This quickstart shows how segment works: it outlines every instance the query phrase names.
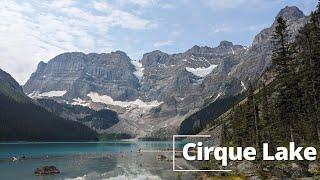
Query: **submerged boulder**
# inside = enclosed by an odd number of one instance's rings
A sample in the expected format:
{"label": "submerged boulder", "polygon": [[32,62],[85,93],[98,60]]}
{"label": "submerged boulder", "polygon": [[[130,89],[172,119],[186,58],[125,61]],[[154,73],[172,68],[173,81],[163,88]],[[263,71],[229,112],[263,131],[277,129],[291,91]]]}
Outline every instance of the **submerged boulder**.
{"label": "submerged boulder", "polygon": [[163,161],[167,159],[167,157],[163,155],[159,154],[156,156],[156,159],[159,161]]}
{"label": "submerged boulder", "polygon": [[37,168],[34,172],[35,175],[53,175],[61,173],[59,172],[61,171],[54,166],[45,166],[41,168]]}

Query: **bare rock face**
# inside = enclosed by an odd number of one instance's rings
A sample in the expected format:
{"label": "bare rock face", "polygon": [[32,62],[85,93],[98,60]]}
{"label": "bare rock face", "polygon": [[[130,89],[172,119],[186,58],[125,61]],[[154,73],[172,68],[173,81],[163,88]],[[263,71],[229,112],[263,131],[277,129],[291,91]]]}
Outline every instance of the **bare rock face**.
{"label": "bare rock face", "polygon": [[106,54],[97,54],[93,53],[89,54],[79,53],[66,53],[59,55],[48,62],[49,63],[40,62],[36,72],[32,74],[29,80],[24,86],[24,90],[26,94],[56,91],[67,91],[64,95],[65,100],[87,96],[88,93],[92,91],[103,94],[109,94],[112,98],[120,100],[136,99],[138,94],[138,79],[134,76],[133,72],[135,68],[130,62],[130,58],[124,53],[119,51]]}
{"label": "bare rock face", "polygon": [[[32,97],[51,98],[60,102],[88,106],[95,109],[108,108],[118,112],[120,119],[119,123],[105,131],[112,132],[123,132],[130,133],[139,137],[148,136],[167,128],[173,133],[184,119],[192,113],[202,108],[206,102],[213,102],[219,98],[237,95],[245,90],[247,81],[255,82],[271,64],[272,38],[275,22],[270,27],[263,30],[254,38],[252,45],[248,47],[239,45],[235,45],[231,42],[223,41],[216,48],[195,46],[183,53],[169,54],[157,50],[144,54],[140,61],[132,61],[124,52],[118,51],[106,54],[64,53],[54,58],[47,63],[40,62],[36,71],[24,86],[24,91]],[[277,17],[281,16],[288,21],[290,36],[293,40],[299,29],[309,20],[297,7],[286,7],[280,11]]]}

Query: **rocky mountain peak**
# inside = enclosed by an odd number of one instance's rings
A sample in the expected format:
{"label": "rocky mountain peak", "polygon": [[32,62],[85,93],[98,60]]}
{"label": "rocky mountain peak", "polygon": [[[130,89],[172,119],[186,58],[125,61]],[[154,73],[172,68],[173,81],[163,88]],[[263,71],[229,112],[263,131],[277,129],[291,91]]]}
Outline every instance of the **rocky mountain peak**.
{"label": "rocky mountain peak", "polygon": [[295,21],[306,16],[304,14],[298,7],[294,6],[286,6],[285,8],[281,9],[277,16],[276,15],[276,19],[281,16],[282,17],[287,20],[291,21]]}
{"label": "rocky mountain peak", "polygon": [[130,61],[130,59],[126,53],[122,51],[118,50],[114,52],[109,53],[112,55],[110,56],[118,56],[120,58],[125,59]]}
{"label": "rocky mountain peak", "polygon": [[221,41],[219,46],[233,46],[233,43],[228,41]]}
{"label": "rocky mountain peak", "polygon": [[196,54],[211,53],[209,52],[213,51],[214,48],[206,46],[202,46],[194,45],[193,47],[186,51],[186,54]]}
{"label": "rocky mountain peak", "polygon": [[270,44],[269,42],[271,37],[277,21],[276,21],[278,17],[281,17],[288,21],[287,23],[289,32],[289,34],[293,40],[294,36],[303,25],[308,21],[308,17],[304,15],[304,14],[298,7],[294,6],[286,6],[285,8],[281,9],[277,16],[276,17],[271,27],[264,29],[258,34],[255,37],[252,45],[263,44]]}
{"label": "rocky mountain peak", "polygon": [[141,62],[143,65],[144,66],[154,66],[160,64],[164,64],[166,63],[168,59],[167,58],[169,55],[168,54],[163,52],[159,50],[154,50],[156,51],[153,51],[149,53],[144,54],[142,59]]}
{"label": "rocky mountain peak", "polygon": [[200,46],[196,45],[193,46],[193,47],[188,50],[189,51],[198,51],[202,48]]}
{"label": "rocky mountain peak", "polygon": [[44,70],[47,65],[48,64],[42,61],[40,61],[37,67],[37,70],[42,71]]}
{"label": "rocky mountain peak", "polygon": [[86,54],[81,52],[68,52],[64,53],[63,53],[59,55],[58,55],[51,60],[53,61],[57,60],[58,61],[72,61],[78,59],[86,59]]}

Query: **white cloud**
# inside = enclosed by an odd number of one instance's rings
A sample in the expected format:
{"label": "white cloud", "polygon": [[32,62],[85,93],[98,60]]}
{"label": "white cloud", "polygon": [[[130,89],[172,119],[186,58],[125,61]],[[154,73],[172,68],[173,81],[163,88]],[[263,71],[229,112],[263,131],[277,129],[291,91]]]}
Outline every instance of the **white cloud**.
{"label": "white cloud", "polygon": [[74,2],[74,0],[54,0],[49,6],[52,8],[60,8],[67,7],[71,6]]}
{"label": "white cloud", "polygon": [[174,42],[175,41],[169,40],[167,41],[160,41],[153,44],[154,47],[159,47],[172,45]]}
{"label": "white cloud", "polygon": [[109,3],[105,2],[97,1],[93,1],[92,4],[93,4],[93,8],[94,8],[99,11],[111,11],[113,8]]}
{"label": "white cloud", "polygon": [[215,33],[232,32],[233,30],[234,29],[238,31],[251,31],[255,32],[256,31],[260,31],[269,26],[271,26],[265,23],[261,24],[247,25],[246,24],[238,25],[237,27],[233,27],[229,25],[225,24],[217,24],[212,27],[212,31],[211,32]]}
{"label": "white cloud", "polygon": [[242,29],[245,31],[259,31],[269,26],[270,26],[270,25],[263,23],[265,24],[259,24],[246,26],[246,27]]}
{"label": "white cloud", "polygon": [[[158,25],[146,19],[144,19],[130,13],[109,5],[109,4],[98,1],[93,2],[91,6],[80,8],[76,1],[69,0],[65,1],[39,1],[33,4],[25,2],[12,1],[0,1],[0,67],[12,75],[19,83],[23,84],[35,69],[39,61],[47,61],[57,55],[67,51],[100,52],[110,52],[113,48],[113,43],[109,34],[110,28],[117,27],[133,30],[144,30],[156,27]],[[102,13],[96,13],[93,10],[98,11]]]}
{"label": "white cloud", "polygon": [[164,9],[176,9],[176,6],[172,4],[166,3],[162,4],[159,5],[159,6]]}
{"label": "white cloud", "polygon": [[232,28],[228,25],[224,24],[220,24],[213,26],[212,30],[214,34],[215,33],[227,32],[231,31]]}
{"label": "white cloud", "polygon": [[117,0],[118,4],[121,6],[132,5],[141,8],[158,7],[165,9],[174,9],[176,8],[174,4],[165,2],[163,2],[160,0]]}
{"label": "white cloud", "polygon": [[142,7],[146,7],[154,5],[159,2],[157,1],[159,0],[118,0],[118,2],[122,5],[132,4],[138,6]]}
{"label": "white cloud", "polygon": [[213,9],[218,11],[221,10],[237,8],[237,7],[245,5],[246,7],[249,4],[253,5],[252,4],[257,0],[202,0],[202,1],[205,5],[209,6]]}

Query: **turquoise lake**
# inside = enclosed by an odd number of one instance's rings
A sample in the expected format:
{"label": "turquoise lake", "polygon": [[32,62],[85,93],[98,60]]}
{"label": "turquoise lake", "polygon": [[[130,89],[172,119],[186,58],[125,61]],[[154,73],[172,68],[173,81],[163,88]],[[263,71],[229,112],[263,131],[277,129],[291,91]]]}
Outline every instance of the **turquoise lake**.
{"label": "turquoise lake", "polygon": [[[79,180],[86,179],[90,180],[101,179],[111,179],[115,180],[126,179],[147,180],[152,179],[178,179],[178,174],[172,171],[172,151],[172,141],[158,141],[154,142],[146,141],[148,142],[140,141],[135,142],[127,141],[115,141],[111,142],[59,142],[5,143],[0,143],[0,180],[23,179],[39,179],[43,180],[60,179],[75,179]],[[49,165],[54,165],[62,172],[58,175],[46,176],[35,176],[34,171],[36,168]],[[156,160],[156,156],[160,154],[165,155],[169,160],[161,161]],[[183,179],[194,179],[191,174],[186,173],[182,175]],[[13,161],[12,159],[14,157],[19,160]],[[178,143],[178,147],[183,145]],[[143,152],[138,152],[140,150]],[[181,177],[181,172],[179,175]]]}

